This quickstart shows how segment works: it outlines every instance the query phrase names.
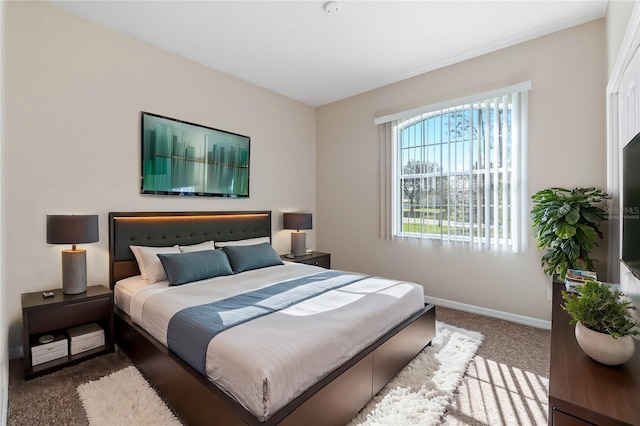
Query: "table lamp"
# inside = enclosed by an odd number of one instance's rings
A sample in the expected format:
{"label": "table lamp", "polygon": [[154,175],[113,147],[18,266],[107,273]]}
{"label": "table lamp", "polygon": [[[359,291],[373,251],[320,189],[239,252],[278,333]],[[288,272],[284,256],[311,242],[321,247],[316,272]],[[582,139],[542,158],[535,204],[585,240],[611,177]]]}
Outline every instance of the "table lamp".
{"label": "table lamp", "polygon": [[87,284],[86,250],[76,248],[76,244],[98,242],[98,215],[47,215],[47,244],[72,244],[71,250],[62,250],[62,281],[64,294],[77,294],[86,292]]}
{"label": "table lamp", "polygon": [[296,231],[291,233],[291,254],[297,257],[306,255],[306,232],[299,232],[302,230],[312,229],[312,214],[308,213],[284,213],[284,229],[292,229]]}

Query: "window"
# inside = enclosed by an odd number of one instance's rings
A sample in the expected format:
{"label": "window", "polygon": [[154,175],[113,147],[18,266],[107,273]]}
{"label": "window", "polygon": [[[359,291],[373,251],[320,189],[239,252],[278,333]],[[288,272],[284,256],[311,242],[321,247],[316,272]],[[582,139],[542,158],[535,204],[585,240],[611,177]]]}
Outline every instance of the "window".
{"label": "window", "polygon": [[390,185],[381,185],[384,198],[390,203],[389,214],[381,216],[390,221],[390,233],[392,237],[419,238],[451,243],[463,243],[483,249],[519,251],[523,244],[523,213],[526,207],[524,196],[524,164],[526,141],[526,113],[528,82],[493,92],[377,119],[376,123],[386,125],[381,142],[389,146],[385,160],[392,165],[387,170]]}

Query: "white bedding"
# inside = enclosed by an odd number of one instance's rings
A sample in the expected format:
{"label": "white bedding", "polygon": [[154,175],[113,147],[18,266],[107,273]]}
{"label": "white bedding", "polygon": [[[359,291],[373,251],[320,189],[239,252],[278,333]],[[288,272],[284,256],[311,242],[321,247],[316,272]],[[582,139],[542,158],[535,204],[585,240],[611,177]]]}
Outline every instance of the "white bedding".
{"label": "white bedding", "polygon": [[[139,276],[134,276],[118,281],[117,285],[114,292],[114,303],[123,310],[128,315],[130,315],[130,306],[132,298],[140,289],[148,284],[147,280],[138,275]],[[165,287],[167,284],[165,281]]]}
{"label": "white bedding", "polygon": [[[403,320],[424,306],[423,287],[417,284],[371,277],[312,298],[281,311],[264,316],[234,327],[215,336],[208,345],[206,361],[206,375],[261,420],[265,420],[313,384],[357,353]],[[167,344],[167,326],[173,314],[186,307],[214,301],[283,281],[324,271],[319,267],[293,263],[209,279],[171,288],[166,281],[142,286],[139,279],[130,278],[119,282],[115,288],[117,305],[131,316],[132,320],[165,345]]]}

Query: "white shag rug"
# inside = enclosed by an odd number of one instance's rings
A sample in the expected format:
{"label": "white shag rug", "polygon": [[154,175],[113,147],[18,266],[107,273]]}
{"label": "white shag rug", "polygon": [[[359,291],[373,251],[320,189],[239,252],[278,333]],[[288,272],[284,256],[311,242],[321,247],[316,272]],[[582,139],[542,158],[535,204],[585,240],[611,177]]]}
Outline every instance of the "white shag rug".
{"label": "white shag rug", "polygon": [[[485,337],[479,333],[436,322],[436,335],[431,344],[421,352],[355,416],[347,426],[382,426],[439,425],[470,363]],[[91,426],[114,425],[180,425],[180,423],[135,367],[129,367],[105,377],[79,386],[77,390]]]}
{"label": "white shag rug", "polygon": [[129,426],[147,426],[157,425],[170,426],[174,425],[179,426],[180,422],[174,415],[135,367],[131,366],[104,377],[78,386],[77,391],[88,419],[90,426],[110,426],[114,425]]}
{"label": "white shag rug", "polygon": [[474,357],[484,338],[483,334],[436,322],[436,337],[432,340],[432,344],[424,349],[354,417],[348,426],[406,426],[415,425],[425,426],[441,424],[442,420],[459,384],[464,376],[470,362]]}

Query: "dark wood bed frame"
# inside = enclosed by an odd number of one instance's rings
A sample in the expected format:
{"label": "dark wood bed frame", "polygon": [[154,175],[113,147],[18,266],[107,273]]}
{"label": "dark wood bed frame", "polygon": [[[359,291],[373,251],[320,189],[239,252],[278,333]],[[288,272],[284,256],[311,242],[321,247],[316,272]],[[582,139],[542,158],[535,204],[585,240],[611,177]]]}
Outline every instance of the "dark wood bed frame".
{"label": "dark wood bed frame", "polygon": [[[116,343],[142,371],[183,420],[193,425],[344,425],[417,354],[430,343],[435,334],[435,305],[426,305],[423,309],[404,321],[300,395],[264,422],[260,421],[239,403],[179,358],[133,322],[129,316],[117,308],[115,313]],[[163,246],[195,244],[206,240],[227,241],[267,236],[271,237],[271,211],[248,211],[241,212],[109,212],[110,256],[110,284],[112,289],[118,280],[139,274],[137,263],[129,248],[130,245]]]}

